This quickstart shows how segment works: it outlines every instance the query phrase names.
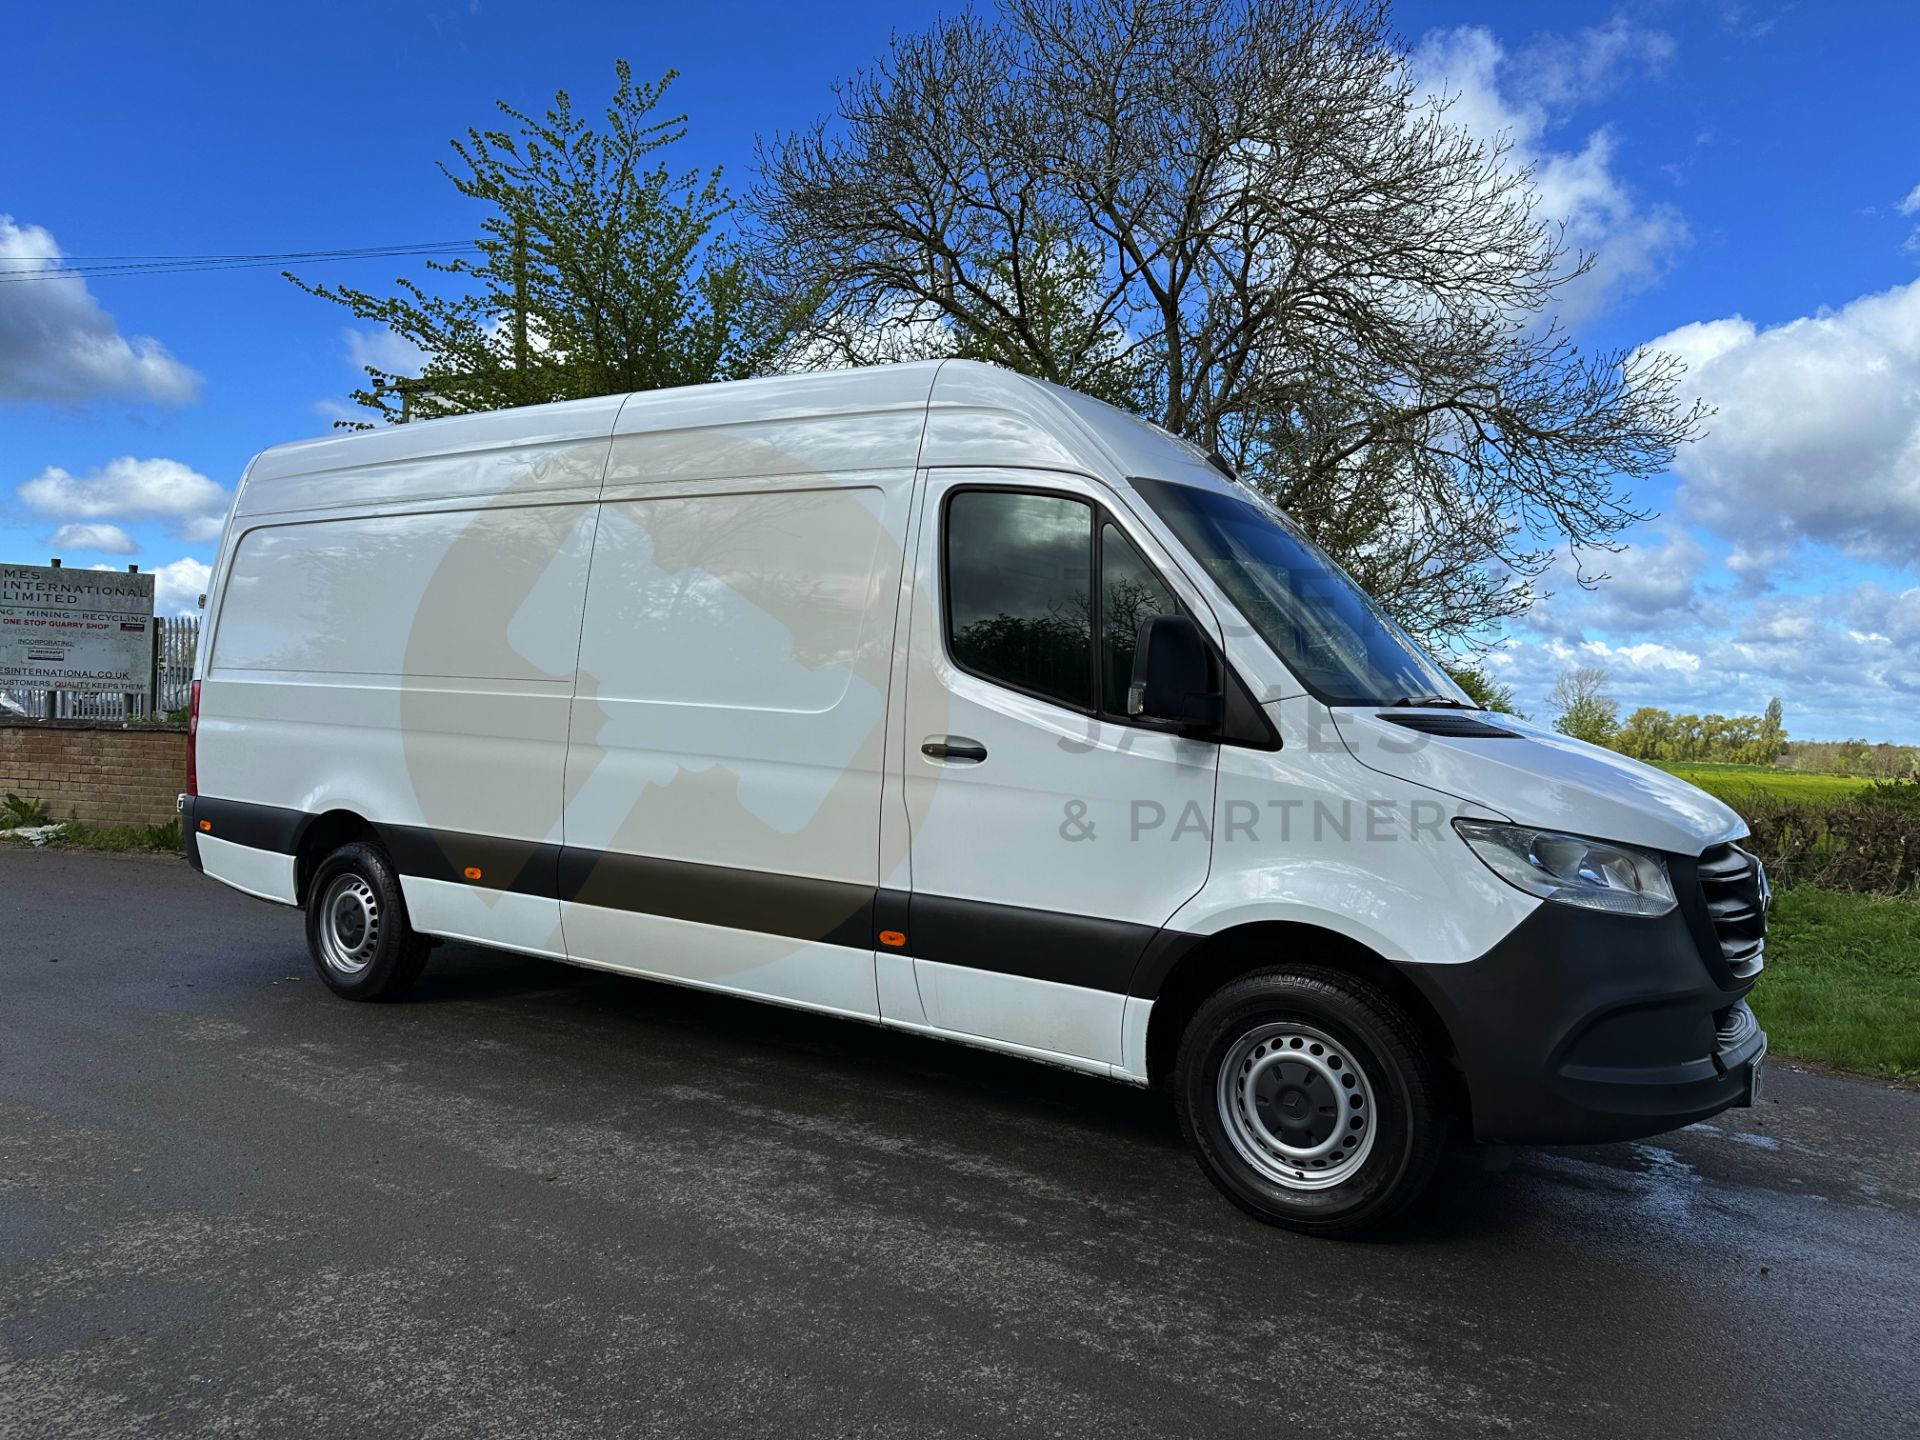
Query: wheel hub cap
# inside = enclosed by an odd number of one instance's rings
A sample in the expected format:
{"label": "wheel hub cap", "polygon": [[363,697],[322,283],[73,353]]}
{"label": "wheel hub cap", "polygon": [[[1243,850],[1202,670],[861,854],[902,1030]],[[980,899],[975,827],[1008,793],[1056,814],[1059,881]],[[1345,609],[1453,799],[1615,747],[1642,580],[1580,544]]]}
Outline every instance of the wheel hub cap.
{"label": "wheel hub cap", "polygon": [[1218,1098],[1220,1118],[1237,1152],[1265,1179],[1291,1189],[1324,1189],[1340,1184],[1356,1173],[1372,1150],[1375,1099],[1367,1076],[1349,1048],[1318,1029],[1288,1021],[1255,1026],[1230,1046],[1219,1072]]}
{"label": "wheel hub cap", "polygon": [[345,977],[354,977],[365,971],[377,953],[381,921],[379,898],[367,881],[358,874],[345,874],[335,878],[330,884],[320,906],[320,949],[328,968]]}

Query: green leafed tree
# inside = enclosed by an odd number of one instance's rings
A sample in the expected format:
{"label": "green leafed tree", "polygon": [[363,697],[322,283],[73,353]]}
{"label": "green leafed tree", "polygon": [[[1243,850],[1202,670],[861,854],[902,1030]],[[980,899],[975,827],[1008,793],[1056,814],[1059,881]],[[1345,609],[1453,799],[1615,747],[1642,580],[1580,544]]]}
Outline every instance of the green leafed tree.
{"label": "green leafed tree", "polygon": [[1560,675],[1548,698],[1553,727],[1565,735],[1597,745],[1607,745],[1612,741],[1618,728],[1619,702],[1606,692],[1610,677],[1604,669],[1597,667],[1580,667]]}
{"label": "green leafed tree", "polygon": [[1446,666],[1447,673],[1475,704],[1486,710],[1526,717],[1519,711],[1511,688],[1497,683],[1483,664],[1467,663]]}
{"label": "green leafed tree", "polygon": [[1632,711],[1612,738],[1612,747],[1631,757],[1648,761],[1673,758],[1672,751],[1676,729],[1675,717],[1671,713],[1656,707],[1642,706]]}
{"label": "green leafed tree", "polygon": [[564,90],[539,117],[498,101],[503,123],[451,141],[454,158],[439,167],[460,194],[484,207],[475,258],[428,262],[429,284],[401,278],[388,295],[288,276],[295,284],[410,343],[423,357],[414,375],[367,366],[367,383],[352,396],[374,418],[391,422],[749,376],[764,370],[791,334],[783,310],[763,304],[735,240],[720,227],[734,205],[718,172],[675,171],[660,154],[686,134],[686,116],[655,116],[674,73],[637,85],[626,62],[619,61],[616,87],[600,128],[578,113]]}

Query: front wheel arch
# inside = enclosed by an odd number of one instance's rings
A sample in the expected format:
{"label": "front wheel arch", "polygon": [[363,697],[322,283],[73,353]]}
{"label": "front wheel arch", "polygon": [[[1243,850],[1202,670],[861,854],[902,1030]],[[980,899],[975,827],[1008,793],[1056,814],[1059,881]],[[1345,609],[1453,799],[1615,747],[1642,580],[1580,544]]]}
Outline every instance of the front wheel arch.
{"label": "front wheel arch", "polygon": [[1453,1082],[1449,1100],[1457,1114],[1470,1122],[1468,1095],[1457,1074],[1457,1052],[1444,1021],[1421,990],[1394,965],[1363,944],[1333,930],[1297,921],[1261,921],[1235,926],[1205,938],[1171,970],[1155,995],[1145,1039],[1148,1083],[1162,1087],[1173,1074],[1180,1041],[1191,1018],[1212,994],[1238,978],[1277,965],[1307,965],[1349,974],[1379,988],[1402,1007],[1414,1021],[1431,1054],[1444,1065]]}

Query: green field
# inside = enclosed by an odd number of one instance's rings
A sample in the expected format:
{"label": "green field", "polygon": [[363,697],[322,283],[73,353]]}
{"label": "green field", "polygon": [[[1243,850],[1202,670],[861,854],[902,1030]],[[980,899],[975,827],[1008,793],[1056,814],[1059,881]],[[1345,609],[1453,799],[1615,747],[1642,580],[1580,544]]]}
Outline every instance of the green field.
{"label": "green field", "polygon": [[1657,766],[1731,803],[1741,794],[1757,790],[1785,799],[1804,802],[1817,802],[1843,799],[1863,789],[1872,782],[1864,778],[1799,772],[1771,767],[1710,762],[1655,762]]}
{"label": "green field", "polygon": [[1765,969],[1751,995],[1751,1006],[1769,1034],[1772,1052],[1869,1074],[1920,1080],[1920,901],[1797,888],[1776,893],[1767,940]]}

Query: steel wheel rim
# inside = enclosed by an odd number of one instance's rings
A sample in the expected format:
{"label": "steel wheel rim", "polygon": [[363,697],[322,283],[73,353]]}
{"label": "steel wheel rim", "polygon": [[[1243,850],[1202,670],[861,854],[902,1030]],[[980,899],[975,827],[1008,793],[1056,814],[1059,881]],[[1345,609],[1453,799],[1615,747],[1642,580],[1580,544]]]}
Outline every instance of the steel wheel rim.
{"label": "steel wheel rim", "polygon": [[371,965],[378,948],[381,926],[380,900],[369,883],[358,874],[344,874],[332,881],[323,895],[319,911],[320,950],[327,968],[344,977],[357,977]]}
{"label": "steel wheel rim", "polygon": [[1218,1071],[1217,1103],[1221,1121],[1237,1153],[1261,1178],[1289,1189],[1311,1191],[1331,1188],[1353,1178],[1371,1153],[1376,1126],[1374,1090],[1350,1047],[1313,1027],[1294,1022],[1274,1022],[1252,1028],[1231,1045]]}

